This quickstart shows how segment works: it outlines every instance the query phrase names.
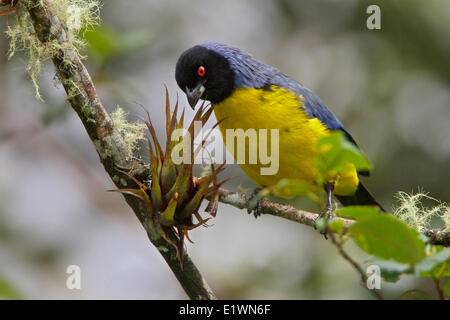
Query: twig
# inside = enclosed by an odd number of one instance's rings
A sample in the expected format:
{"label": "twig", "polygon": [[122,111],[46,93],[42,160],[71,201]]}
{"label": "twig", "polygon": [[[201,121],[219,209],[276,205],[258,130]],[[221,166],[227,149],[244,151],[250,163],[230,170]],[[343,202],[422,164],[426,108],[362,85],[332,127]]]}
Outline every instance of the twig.
{"label": "twig", "polygon": [[[358,272],[361,276],[361,280],[363,285],[367,288],[367,281],[368,279],[366,274],[360,265],[348,255],[346,251],[344,250],[342,241],[338,241],[336,238],[335,234],[333,232],[329,232],[328,234],[330,238],[332,243],[337,247],[339,252],[343,258],[349,262]],[[371,289],[373,290],[368,290],[378,297],[378,299],[383,300],[384,300],[384,298],[380,291],[377,289]]]}
{"label": "twig", "polygon": [[[295,208],[289,205],[277,203],[272,201],[262,200],[261,203],[261,213],[268,214],[290,220],[304,225],[313,226],[315,221],[319,215],[319,214],[306,211]],[[234,192],[221,188],[219,191],[219,201],[241,209],[249,209],[248,196],[238,192]],[[430,243],[450,247],[450,232],[446,232],[438,230],[427,230],[423,233],[430,239]],[[351,224],[356,221],[338,217],[334,217],[333,220],[340,220],[344,222],[344,232]]]}
{"label": "twig", "polygon": [[440,284],[440,280],[438,279],[433,279],[435,284],[435,287],[438,293],[440,301],[441,300],[446,300],[446,298],[443,290]]}
{"label": "twig", "polygon": [[[261,200],[261,214],[269,214],[302,224],[310,226],[314,226],[315,221],[319,215],[319,214],[298,209],[286,204],[282,204],[266,200]],[[219,191],[219,201],[223,203],[228,204],[241,209],[249,209],[249,196],[239,192],[234,192],[221,188]],[[354,222],[352,220],[336,217],[336,219],[344,222],[344,227],[346,228]]]}
{"label": "twig", "polygon": [[2,15],[6,15],[15,10],[15,5],[17,2],[18,1],[14,2],[14,0],[0,0],[0,6],[5,6],[9,5],[9,8],[4,10],[0,11],[0,16]]}
{"label": "twig", "polygon": [[[116,168],[130,168],[132,164],[127,159],[127,147],[121,135],[115,127],[109,115],[102,104],[89,74],[75,50],[69,45],[65,45],[59,51],[55,53],[52,59],[58,77],[68,95],[68,99],[72,107],[76,111],[97,151],[104,167],[118,188],[123,188],[134,184],[127,176],[118,172]],[[183,270],[181,267],[175,249],[164,240],[154,229],[140,201],[129,196],[124,196],[127,202],[133,210],[146,231],[150,240],[164,258],[186,292],[191,299],[215,299],[215,297],[189,256],[184,252]],[[70,40],[56,15],[52,9],[48,0],[37,0],[28,2],[24,7],[29,12],[38,38],[43,44],[55,40],[62,44],[67,44]],[[135,167],[134,172],[140,173],[144,172],[142,167]],[[5,0],[1,0],[1,4],[6,3]]]}
{"label": "twig", "polygon": [[425,230],[424,234],[430,239],[430,243],[437,245],[441,245],[446,247],[450,247],[450,232],[436,229]]}

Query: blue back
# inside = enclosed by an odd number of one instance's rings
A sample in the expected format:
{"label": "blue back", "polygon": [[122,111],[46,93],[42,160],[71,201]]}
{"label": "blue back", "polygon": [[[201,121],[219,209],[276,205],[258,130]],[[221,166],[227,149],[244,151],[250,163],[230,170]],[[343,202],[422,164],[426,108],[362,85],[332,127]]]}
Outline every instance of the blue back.
{"label": "blue back", "polygon": [[317,118],[326,126],[330,129],[335,130],[339,129],[344,131],[346,135],[350,136],[351,139],[354,143],[353,139],[343,127],[342,123],[337,118],[313,92],[298,82],[279,70],[269,65],[262,63],[240,49],[216,42],[210,41],[201,44],[201,46],[220,54],[228,60],[231,68],[235,74],[235,87],[256,88],[263,88],[271,85],[275,85],[294,92],[298,95],[303,95],[305,104],[304,107],[308,115],[313,118]]}

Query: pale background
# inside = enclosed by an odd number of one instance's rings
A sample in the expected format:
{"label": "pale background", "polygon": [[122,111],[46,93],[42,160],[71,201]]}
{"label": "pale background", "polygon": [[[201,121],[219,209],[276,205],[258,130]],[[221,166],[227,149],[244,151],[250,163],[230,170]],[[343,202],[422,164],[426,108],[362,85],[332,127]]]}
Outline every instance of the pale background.
{"label": "pale background", "polygon": [[[449,202],[450,136],[450,33],[450,1],[425,1],[381,2],[382,30],[370,31],[365,26],[367,5],[378,2],[325,0],[317,1],[271,0],[227,1],[110,1],[103,1],[102,17],[105,25],[121,36],[134,41],[134,48],[111,56],[97,56],[91,51],[87,64],[97,86],[98,92],[109,112],[120,104],[131,116],[143,113],[132,101],[143,102],[150,110],[162,134],[164,97],[163,83],[167,84],[173,98],[178,93],[183,106],[189,106],[174,80],[174,67],[180,52],[204,40],[216,40],[242,48],[264,62],[274,65],[312,89],[342,121],[374,164],[375,170],[366,183],[386,207],[392,207],[395,191],[413,191],[420,187],[436,198]],[[0,17],[0,217],[0,283],[8,283],[21,298],[42,299],[109,299],[182,299],[186,295],[120,195],[105,192],[112,186],[81,123],[66,101],[63,90],[53,84],[54,70],[52,64],[47,66],[39,81],[45,103],[37,101],[25,71],[26,57],[19,55],[7,62],[7,41],[3,34],[6,18]],[[270,299],[357,299],[373,297],[360,285],[358,275],[338,254],[334,247],[311,228],[269,216],[256,219],[237,209],[222,204],[211,229],[199,228],[191,233],[194,245],[188,244],[188,251],[219,298]],[[432,292],[432,282],[417,282],[414,277],[404,277],[397,285],[381,284],[388,297],[396,297],[406,288],[418,287]],[[78,264],[82,271],[82,289],[71,291],[65,287],[67,265]],[[225,175],[239,176],[226,186],[233,189],[253,187],[238,168],[229,165]],[[299,199],[295,204],[302,208],[318,210],[309,200]],[[350,246],[349,250],[362,261],[366,259],[357,248]]]}

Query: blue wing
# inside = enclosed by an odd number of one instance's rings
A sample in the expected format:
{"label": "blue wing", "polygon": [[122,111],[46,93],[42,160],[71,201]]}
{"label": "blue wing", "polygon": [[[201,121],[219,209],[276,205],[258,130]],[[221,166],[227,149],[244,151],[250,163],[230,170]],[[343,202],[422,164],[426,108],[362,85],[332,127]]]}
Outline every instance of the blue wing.
{"label": "blue wing", "polygon": [[234,87],[261,88],[269,91],[271,85],[275,85],[296,93],[298,95],[303,95],[304,99],[304,109],[311,118],[317,118],[327,127],[332,130],[341,130],[346,136],[348,140],[357,145],[353,138],[337,118],[314,93],[300,83],[274,67],[257,60],[243,51],[237,48],[213,41],[209,41],[202,44],[205,48],[215,51],[220,54],[228,60],[230,67],[235,72]]}
{"label": "blue wing", "polygon": [[[321,100],[320,98],[307,88],[298,82],[291,78],[285,78],[284,73],[280,80],[284,81],[275,81],[278,83],[272,83],[288,90],[294,91],[297,95],[302,95],[304,100],[304,108],[307,114],[312,118],[316,118],[320,120],[326,127],[332,130],[339,130],[343,132],[348,140],[355,144],[359,148],[356,142],[349,132],[345,129],[343,125],[339,120],[326,106]],[[364,176],[368,176],[371,174],[367,171],[360,171],[359,174]]]}
{"label": "blue wing", "polygon": [[343,129],[343,125],[338,119],[325,105],[315,94],[305,87],[301,86],[296,90],[297,94],[303,95],[304,101],[304,106],[305,110],[309,116],[313,118],[317,118],[326,126],[330,129],[335,130],[339,130]]}
{"label": "blue wing", "polygon": [[302,87],[300,91],[304,98],[305,103],[304,107],[307,113],[310,117],[317,118],[328,128],[332,130],[340,130],[344,133],[348,140],[358,146],[356,142],[349,132],[347,131],[339,120],[325,105],[315,94],[305,87]]}
{"label": "blue wing", "polygon": [[345,129],[339,120],[313,92],[295,80],[275,69],[273,77],[269,82],[265,84],[265,88],[270,88],[270,85],[275,85],[296,93],[298,95],[302,95],[304,100],[304,108],[307,114],[312,118],[317,118],[328,128],[332,130],[342,130],[350,140],[356,144],[354,140],[351,136]]}

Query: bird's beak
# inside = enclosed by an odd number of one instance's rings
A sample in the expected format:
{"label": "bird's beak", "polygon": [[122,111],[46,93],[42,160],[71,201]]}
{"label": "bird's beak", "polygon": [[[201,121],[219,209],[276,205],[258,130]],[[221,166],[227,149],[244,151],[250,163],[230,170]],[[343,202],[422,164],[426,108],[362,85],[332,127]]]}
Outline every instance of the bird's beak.
{"label": "bird's beak", "polygon": [[192,109],[195,110],[195,107],[198,101],[201,97],[203,94],[205,90],[205,88],[203,85],[203,83],[199,83],[195,88],[191,89],[190,90],[187,86],[186,89],[186,93],[188,101]]}

